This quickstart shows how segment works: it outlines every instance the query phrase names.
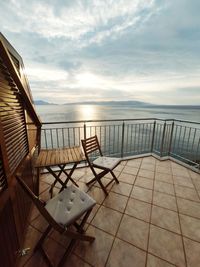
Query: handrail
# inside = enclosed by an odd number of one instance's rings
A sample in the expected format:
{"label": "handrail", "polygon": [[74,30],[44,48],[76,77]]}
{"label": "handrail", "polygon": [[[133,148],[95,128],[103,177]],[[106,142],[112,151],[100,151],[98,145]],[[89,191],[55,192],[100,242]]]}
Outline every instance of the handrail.
{"label": "handrail", "polygon": [[141,118],[139,119],[129,119],[89,120],[57,122],[47,122],[43,123],[41,135],[41,146],[44,148],[59,148],[80,145],[80,140],[93,135],[98,135],[105,155],[123,157],[139,155],[147,153],[151,153],[161,157],[171,156],[189,164],[200,167],[200,123],[187,121],[183,120],[169,119]]}
{"label": "handrail", "polygon": [[[183,120],[173,119],[169,119],[151,118],[138,118],[136,119],[113,119],[91,120],[80,120],[66,121],[48,122],[42,122],[42,125],[62,124],[82,123],[86,123],[101,122],[116,122],[133,121],[151,121],[151,120],[155,121],[172,122],[180,122],[194,124],[200,125],[200,122],[191,121]],[[27,125],[31,125],[34,123],[27,123]]]}

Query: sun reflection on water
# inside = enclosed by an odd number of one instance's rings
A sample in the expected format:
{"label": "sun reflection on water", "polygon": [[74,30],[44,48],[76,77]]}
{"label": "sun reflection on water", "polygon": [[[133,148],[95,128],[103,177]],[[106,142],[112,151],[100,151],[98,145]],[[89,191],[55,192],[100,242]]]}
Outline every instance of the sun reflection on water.
{"label": "sun reflection on water", "polygon": [[80,111],[80,116],[82,120],[93,120],[97,119],[96,116],[96,107],[93,105],[81,105],[80,108],[79,113]]}

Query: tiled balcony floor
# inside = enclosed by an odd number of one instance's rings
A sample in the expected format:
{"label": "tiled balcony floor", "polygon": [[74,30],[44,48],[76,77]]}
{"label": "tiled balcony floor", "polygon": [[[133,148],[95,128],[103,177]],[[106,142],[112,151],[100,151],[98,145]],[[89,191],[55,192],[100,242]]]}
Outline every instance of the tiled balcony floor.
{"label": "tiled balcony floor", "polygon": [[[88,221],[87,228],[87,233],[94,235],[96,239],[94,243],[90,244],[82,242],[77,244],[72,254],[66,261],[65,267],[79,267],[83,266],[108,267],[144,267],[142,266],[155,267],[186,266],[195,267],[200,266],[200,175],[185,168],[171,161],[160,161],[152,157],[148,157],[137,159],[124,161],[114,170],[120,182],[119,184],[113,184],[109,189],[109,195],[106,199],[103,192],[96,183],[88,192],[97,202],[97,203]],[[36,209],[33,209],[26,240],[24,247],[31,247],[31,251],[39,237],[46,226],[46,222],[42,219]],[[51,233],[48,240],[45,245],[47,250],[56,264],[64,250],[68,240],[58,236],[58,234]],[[47,266],[41,255],[37,251],[34,255],[30,252],[28,255],[21,258],[20,266],[31,267]],[[92,177],[90,170],[86,168],[75,170],[74,177],[78,182],[80,188],[86,191],[89,190],[84,183]],[[45,199],[49,198],[48,189],[51,183],[54,179],[49,175],[42,175],[40,186],[41,197]],[[110,180],[109,176],[104,179]]]}

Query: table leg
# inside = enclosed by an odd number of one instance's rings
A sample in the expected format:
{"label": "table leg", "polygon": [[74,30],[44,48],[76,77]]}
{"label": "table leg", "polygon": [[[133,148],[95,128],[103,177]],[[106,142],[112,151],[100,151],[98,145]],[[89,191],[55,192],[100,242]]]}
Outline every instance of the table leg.
{"label": "table leg", "polygon": [[49,172],[49,173],[53,175],[55,179],[55,182],[52,184],[50,189],[49,192],[51,196],[51,199],[53,194],[53,189],[57,181],[58,182],[62,185],[62,191],[65,187],[66,189],[66,184],[58,177],[61,175],[62,171],[62,169],[57,176],[55,173],[51,168],[52,167],[47,166],[46,168]]}
{"label": "table leg", "polygon": [[72,168],[69,173],[69,174],[63,169],[61,165],[57,165],[61,168],[60,169],[62,168],[62,172],[64,172],[67,177],[65,181],[63,186],[62,187],[60,191],[62,191],[66,186],[69,180],[73,183],[78,187],[79,187],[78,185],[71,177],[78,164],[79,163],[74,163],[73,167]]}

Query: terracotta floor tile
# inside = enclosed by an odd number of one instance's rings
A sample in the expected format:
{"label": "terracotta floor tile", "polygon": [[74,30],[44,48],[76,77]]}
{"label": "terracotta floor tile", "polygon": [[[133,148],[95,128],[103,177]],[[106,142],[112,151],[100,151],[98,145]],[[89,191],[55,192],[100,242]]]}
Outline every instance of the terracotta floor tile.
{"label": "terracotta floor tile", "polygon": [[[89,194],[98,202],[94,208],[92,213],[88,219],[87,229],[86,233],[96,237],[95,243],[79,242],[73,253],[65,262],[64,267],[92,267],[133,266],[160,267],[185,266],[182,239],[180,235],[180,227],[177,212],[176,201],[173,189],[175,187],[182,230],[188,267],[199,267],[200,241],[200,199],[193,185],[200,191],[200,174],[195,173],[172,161],[160,161],[152,157],[145,157],[121,162],[117,169],[113,170],[118,178],[119,174],[120,185],[113,183],[110,187],[109,195],[106,197],[102,190],[95,183],[90,189],[84,183],[93,177],[90,168],[77,169],[74,174],[74,179],[78,180],[81,190],[87,191],[89,189]],[[52,232],[45,246],[55,264],[56,264],[64,252],[69,240],[61,236],[57,232]],[[42,235],[39,231],[43,231],[47,226],[46,221],[39,216],[35,207],[30,218],[32,226],[30,226],[27,240],[24,246],[33,248],[38,239]],[[37,252],[33,254],[30,252],[27,256],[23,257],[19,267],[47,267],[46,263],[41,255]],[[41,198],[48,200],[49,196],[47,188],[55,179],[50,175],[46,174],[40,178],[42,182],[41,187]],[[149,242],[149,252],[146,265],[146,254],[142,249],[147,250],[147,242],[149,235],[149,224],[151,208],[152,209],[152,218],[151,232]],[[176,186],[174,186],[172,173],[168,174],[166,169],[172,169]],[[153,200],[155,205],[151,207],[153,183],[154,183],[154,195]],[[129,172],[133,173],[140,168],[140,176],[131,175]],[[109,174],[103,178],[105,183],[113,177]],[[114,238],[113,234],[117,231],[119,225],[117,237],[113,245]],[[55,187],[54,194],[58,193],[59,189]],[[154,167],[156,167],[155,177],[154,181]],[[121,214],[125,211],[125,215]]]}
{"label": "terracotta floor tile", "polygon": [[156,172],[167,174],[172,174],[171,168],[164,166],[156,165]]}
{"label": "terracotta floor tile", "polygon": [[44,232],[48,225],[47,221],[44,219],[45,218],[41,216],[43,215],[39,215],[37,218],[32,221],[31,221],[30,225],[37,229],[38,231],[43,232]]}
{"label": "terracotta floor tile", "polygon": [[96,213],[98,210],[100,206],[99,204],[96,204],[93,208],[87,220],[87,223],[90,223],[92,219],[93,219],[96,214]]}
{"label": "terracotta floor tile", "polygon": [[125,241],[126,241],[136,246],[145,250],[147,249],[147,244],[149,228],[149,224],[142,221],[134,218],[127,215],[124,215],[118,231],[117,236]]}
{"label": "terracotta floor tile", "polygon": [[171,174],[165,174],[157,172],[155,174],[155,180],[158,180],[164,182],[173,184],[173,179]]}
{"label": "terracotta floor tile", "polygon": [[55,180],[55,179],[51,174],[47,173],[48,174],[42,174],[41,177],[41,181],[48,183],[50,186]]}
{"label": "terracotta floor tile", "polygon": [[165,261],[150,254],[148,254],[147,263],[147,267],[171,267],[176,266]]}
{"label": "terracotta floor tile", "polygon": [[141,164],[142,160],[141,157],[140,159],[136,159],[128,160],[126,165],[132,167],[139,168]]}
{"label": "terracotta floor tile", "polygon": [[189,173],[191,178],[195,180],[195,179],[200,180],[200,174],[190,170],[188,170]]}
{"label": "terracotta floor tile", "polygon": [[131,216],[133,216],[139,219],[143,220],[147,222],[149,222],[150,218],[151,206],[150,204],[145,202],[130,198],[129,199],[125,212],[125,213]]}
{"label": "terracotta floor tile", "polygon": [[[121,171],[117,171],[115,168],[114,171],[113,171],[116,177],[118,178],[121,173]],[[113,179],[113,177],[111,173],[107,173],[105,176],[105,178],[109,179]]]}
{"label": "terracotta floor tile", "polygon": [[[43,246],[45,251],[46,251],[50,258],[53,264],[53,265],[57,266],[60,261],[66,250],[66,249],[56,242],[49,238],[48,237],[45,241]],[[64,260],[67,261],[67,260],[68,259]],[[36,264],[35,266],[37,266]]]}
{"label": "terracotta floor tile", "polygon": [[200,190],[200,179],[193,179],[193,183],[195,187],[199,192]]}
{"label": "terracotta floor tile", "polygon": [[52,239],[64,247],[67,248],[71,240],[70,238],[66,236],[59,233],[58,231],[52,230],[48,236],[48,237]]}
{"label": "terracotta floor tile", "polygon": [[114,170],[121,172],[123,170],[125,166],[124,165],[120,163]]}
{"label": "terracotta floor tile", "polygon": [[[44,201],[48,201],[51,197],[49,191],[50,190],[45,190],[47,191],[43,191],[40,195],[40,198]],[[54,187],[53,192],[53,194],[57,192],[58,190],[57,191],[56,187]]]}
{"label": "terracotta floor tile", "polygon": [[154,186],[154,190],[160,192],[168,194],[173,195],[175,194],[174,190],[174,186],[171,184],[160,181],[159,180],[155,180]]}
{"label": "terracotta floor tile", "polygon": [[118,184],[114,184],[111,189],[112,192],[118,193],[122,195],[129,196],[132,189],[132,185],[121,182]]}
{"label": "terracotta floor tile", "polygon": [[192,217],[180,214],[180,221],[183,235],[199,242],[200,242],[200,220]]}
{"label": "terracotta floor tile", "polygon": [[85,174],[86,176],[85,168],[80,168],[78,169],[76,168],[72,175],[72,177],[74,180],[78,180],[81,179]]}
{"label": "terracotta floor tile", "polygon": [[112,192],[110,192],[108,196],[105,199],[103,203],[104,206],[109,207],[121,212],[124,212],[124,210],[126,206],[128,199],[128,197]]}
{"label": "terracotta floor tile", "polygon": [[105,194],[102,189],[98,188],[99,187],[92,186],[87,193],[88,194],[99,204],[101,204],[104,200],[106,196],[105,195]]}
{"label": "terracotta floor tile", "polygon": [[172,171],[173,175],[178,176],[184,177],[188,177],[189,178],[190,177],[189,173],[187,169],[183,167],[182,169],[178,168],[179,169],[175,168],[172,168]]}
{"label": "terracotta floor tile", "polygon": [[87,262],[96,267],[100,267],[104,266],[108,257],[114,238],[114,237],[90,225],[86,233],[95,237],[95,241],[93,243],[83,242],[79,242],[79,243],[75,249],[74,253],[79,256]]}
{"label": "terracotta floor tile", "polygon": [[185,252],[186,252],[187,266],[190,267],[200,267],[200,262],[199,258],[200,252],[200,243],[196,242],[193,241],[186,238],[184,238]]}
{"label": "terracotta floor tile", "polygon": [[161,207],[167,208],[174,211],[177,211],[176,198],[174,196],[162,193],[155,191],[154,190],[153,200],[153,204],[157,205]]}
{"label": "terracotta floor tile", "polygon": [[132,194],[131,192],[131,197],[136,199],[144,201],[150,203],[152,202],[152,190],[147,189],[136,186],[134,186],[133,189]]}
{"label": "terracotta floor tile", "polygon": [[20,258],[19,265],[19,267],[24,266],[25,262],[26,262],[32,257],[34,248],[38,241],[41,236],[41,233],[31,226],[30,225],[27,229],[24,242],[22,247],[26,248],[30,248],[29,253]]}
{"label": "terracotta floor tile", "polygon": [[148,170],[153,171],[155,170],[155,164],[151,164],[143,162],[140,167],[140,169]]}
{"label": "terracotta floor tile", "polygon": [[141,187],[148,189],[153,189],[153,180],[146,178],[138,176],[136,180],[135,185]]}
{"label": "terracotta floor tile", "polygon": [[127,164],[127,160],[123,160],[119,163],[124,166]]}
{"label": "terracotta floor tile", "polygon": [[192,201],[177,197],[178,208],[180,213],[191,216],[196,217],[200,219],[200,203],[198,202],[196,202]]}
{"label": "terracotta floor tile", "polygon": [[38,217],[40,213],[35,205],[32,205],[28,220],[30,222],[37,218]]}
{"label": "terracotta floor tile", "polygon": [[64,267],[88,267],[93,266],[87,263],[77,256],[73,254],[66,260],[66,261],[63,266]]}
{"label": "terracotta floor tile", "polygon": [[175,187],[176,196],[187,199],[195,201],[198,201],[196,202],[200,201],[200,199],[195,189],[190,188],[182,186],[177,185],[173,186]]}
{"label": "terracotta floor tile", "polygon": [[180,234],[180,229],[179,220],[177,212],[171,211],[160,207],[154,206],[153,206],[152,210],[151,223],[166,229]]}
{"label": "terracotta floor tile", "polygon": [[133,167],[129,166],[125,166],[123,170],[123,173],[125,173],[133,175],[137,175],[138,171],[138,168]]}
{"label": "terracotta floor tile", "polygon": [[136,176],[134,175],[123,172],[119,175],[118,180],[126,183],[133,184],[135,182]]}
{"label": "terracotta floor tile", "polygon": [[191,178],[184,177],[178,176],[173,176],[174,184],[177,185],[183,186],[191,188],[194,188],[194,186],[192,182]]}
{"label": "terracotta floor tile", "polygon": [[[107,184],[112,180],[106,177],[102,177],[104,178],[101,178],[101,181],[106,188],[107,191],[111,191],[110,190],[112,186],[115,182],[114,180],[110,185],[107,186]],[[97,182],[93,184],[95,185],[93,186],[95,186],[101,189],[101,187],[99,183]]]}
{"label": "terracotta floor tile", "polygon": [[41,181],[39,184],[39,194],[40,194],[45,191],[50,189],[50,185],[48,183]]}
{"label": "terracotta floor tile", "polygon": [[128,267],[130,266],[143,267],[145,266],[146,254],[145,252],[121,240],[117,238],[116,238],[110,255],[108,261],[106,265],[106,267]]}
{"label": "terracotta floor tile", "polygon": [[122,217],[122,214],[109,208],[102,206],[101,206],[91,223],[93,225],[111,234],[115,235]]}
{"label": "terracotta floor tile", "polygon": [[159,166],[167,168],[171,168],[171,161],[170,160],[166,160],[162,161],[158,160],[156,163],[156,166]]}
{"label": "terracotta floor tile", "polygon": [[45,259],[44,259],[39,251],[37,251],[28,261],[24,266],[25,267],[48,267],[50,266],[46,263]]}
{"label": "terracotta floor tile", "polygon": [[181,266],[186,266],[185,263],[184,253],[183,248],[182,240],[180,236],[178,235],[152,225],[151,224],[149,243],[149,252],[157,256],[174,264],[183,267]]}
{"label": "terracotta floor tile", "polygon": [[140,169],[138,173],[138,176],[145,177],[145,178],[154,179],[154,177],[155,173],[153,171]]}
{"label": "terracotta floor tile", "polygon": [[157,163],[156,162],[156,159],[153,157],[151,156],[147,156],[149,157],[143,157],[142,159],[142,163],[153,164]]}
{"label": "terracotta floor tile", "polygon": [[[85,183],[86,183],[90,181],[90,180],[94,178],[94,176],[92,172],[90,171],[89,171],[78,180]],[[99,172],[99,170],[95,170],[97,171],[98,174]]]}
{"label": "terracotta floor tile", "polygon": [[89,191],[88,190],[88,187],[85,183],[81,181],[77,181],[78,186],[79,184],[79,189],[85,192]]}
{"label": "terracotta floor tile", "polygon": [[176,169],[182,169],[185,167],[180,164],[176,162],[172,161],[171,162],[171,166],[173,170],[173,168]]}

